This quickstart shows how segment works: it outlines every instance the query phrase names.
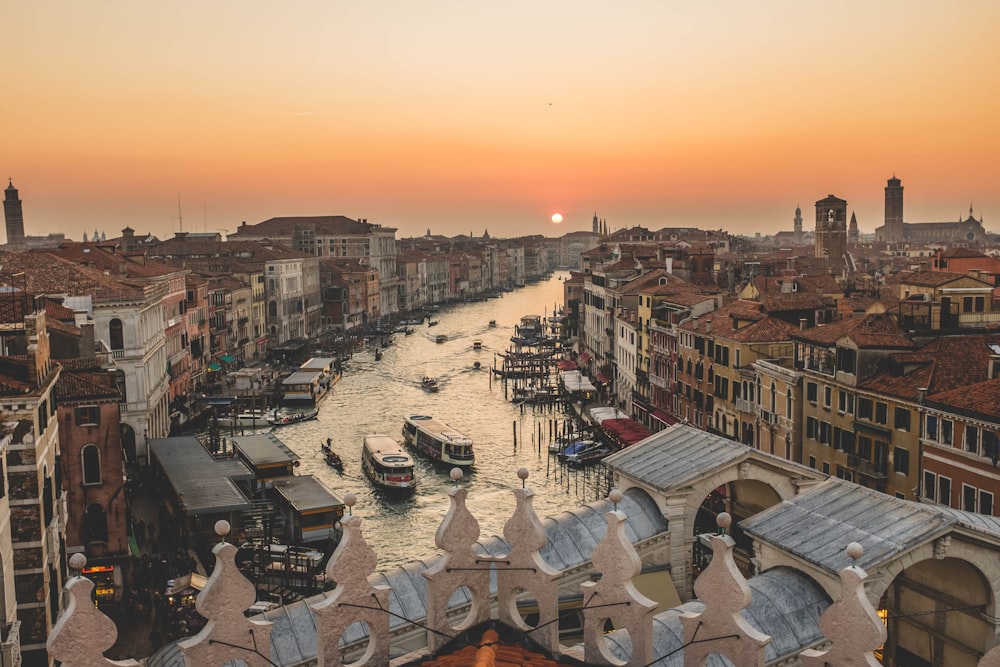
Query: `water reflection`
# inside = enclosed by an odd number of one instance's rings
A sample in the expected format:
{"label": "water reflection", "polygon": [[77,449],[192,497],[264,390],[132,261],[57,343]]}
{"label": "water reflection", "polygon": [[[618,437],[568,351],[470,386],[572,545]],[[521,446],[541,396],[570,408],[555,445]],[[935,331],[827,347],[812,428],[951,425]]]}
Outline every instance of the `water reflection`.
{"label": "water reflection", "polygon": [[[318,420],[284,427],[276,435],[301,457],[300,474],[315,474],[341,497],[351,491],[359,497],[353,513],[364,517],[364,534],[377,553],[381,570],[435,553],[434,533],[448,507],[449,470],[415,454],[416,493],[404,499],[383,495],[364,477],[359,464],[364,435],[383,432],[401,441],[401,430],[406,414],[429,414],[470,436],[475,443],[476,465],[457,483],[470,489],[467,505],[480,521],[483,536],[499,535],[515,504],[510,490],[522,484],[516,473],[521,466],[529,469],[528,485],[536,491],[534,506],[541,518],[605,493],[606,486],[598,483],[598,469],[562,470],[546,451],[549,441],[566,424],[567,416],[557,410],[525,411],[505,400],[503,384],[490,372],[496,354],[507,350],[516,325],[524,315],[549,315],[561,304],[564,273],[557,273],[553,278],[506,294],[503,298],[448,307],[435,314],[436,326],[419,325],[411,335],[398,334],[377,362],[372,350],[358,352],[346,364],[343,378],[321,405]],[[337,473],[325,464],[320,445],[329,437],[344,463],[344,473]],[[420,386],[424,375],[439,379],[440,391],[432,394]],[[447,336],[447,342],[434,342],[439,333]],[[482,349],[474,349],[473,340],[482,340]]]}

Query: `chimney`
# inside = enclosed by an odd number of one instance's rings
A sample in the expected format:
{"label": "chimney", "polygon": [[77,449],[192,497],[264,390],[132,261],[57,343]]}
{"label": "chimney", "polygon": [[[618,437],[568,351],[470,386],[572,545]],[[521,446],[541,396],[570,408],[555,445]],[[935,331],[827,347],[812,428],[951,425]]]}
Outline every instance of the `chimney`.
{"label": "chimney", "polygon": [[928,389],[925,387],[921,387],[917,389],[917,399],[919,405],[923,405],[925,400]]}

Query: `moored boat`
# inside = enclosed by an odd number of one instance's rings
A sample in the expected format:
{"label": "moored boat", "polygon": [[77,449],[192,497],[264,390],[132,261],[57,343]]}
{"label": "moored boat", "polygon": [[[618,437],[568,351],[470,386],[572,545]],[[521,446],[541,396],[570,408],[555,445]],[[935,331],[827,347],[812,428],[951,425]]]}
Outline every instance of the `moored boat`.
{"label": "moored boat", "polygon": [[225,426],[233,426],[239,428],[262,428],[270,425],[269,419],[272,415],[271,411],[257,410],[239,412],[235,416],[229,415],[217,417],[217,424]]}
{"label": "moored boat", "polygon": [[411,415],[406,417],[402,431],[404,442],[410,447],[432,460],[455,466],[472,466],[475,460],[472,439],[444,423],[434,420],[431,416],[421,415]]}
{"label": "moored boat", "polygon": [[392,436],[381,434],[369,434],[364,437],[362,453],[362,470],[371,482],[377,487],[387,491],[406,493],[412,492],[415,488],[414,465],[412,457],[402,449],[398,442]]}

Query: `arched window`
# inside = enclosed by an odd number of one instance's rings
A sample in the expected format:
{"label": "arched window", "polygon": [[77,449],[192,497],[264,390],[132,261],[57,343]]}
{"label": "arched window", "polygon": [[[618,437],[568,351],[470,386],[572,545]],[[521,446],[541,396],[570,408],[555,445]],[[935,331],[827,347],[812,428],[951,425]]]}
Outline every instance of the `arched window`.
{"label": "arched window", "polygon": [[124,338],[122,321],[118,318],[114,318],[109,321],[109,343],[112,350],[124,350]]}
{"label": "arched window", "polygon": [[792,393],[791,389],[788,389],[786,395],[786,415],[790,420],[792,416]]}
{"label": "arched window", "polygon": [[101,477],[100,454],[98,447],[93,444],[88,444],[82,448],[81,454],[82,466],[82,483],[85,485],[98,485],[102,483]]}
{"label": "arched window", "polygon": [[277,302],[271,301],[268,305],[269,317],[277,317],[278,313],[278,307]]}
{"label": "arched window", "polygon": [[775,414],[776,411],[776,384],[772,381],[770,388],[770,411]]}

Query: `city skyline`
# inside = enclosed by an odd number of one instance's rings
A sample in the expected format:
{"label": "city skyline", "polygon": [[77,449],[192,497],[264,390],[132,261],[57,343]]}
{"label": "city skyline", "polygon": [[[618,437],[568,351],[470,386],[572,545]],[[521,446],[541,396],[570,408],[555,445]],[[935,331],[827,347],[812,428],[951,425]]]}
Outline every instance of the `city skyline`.
{"label": "city skyline", "polygon": [[994,122],[997,93],[988,76],[1000,63],[991,28],[1000,23],[1000,6],[976,0],[948,7],[934,3],[719,3],[703,6],[648,1],[613,6],[596,3],[298,3],[290,8],[265,3],[137,5],[131,3],[15,5],[5,14],[9,33],[1,47],[8,63],[4,165],[23,202],[26,234],[61,232],[74,239],[98,229],[116,237],[125,226],[166,237],[177,231],[228,231],[276,216],[343,215],[398,229],[398,237],[435,234],[554,235],[589,229],[595,211],[611,228],[689,226],[748,234],[790,230],[796,204],[811,230],[813,203],[831,193],[846,200],[865,234],[882,224],[885,180],[898,175],[906,189],[906,221],[958,221],[972,209],[990,231],[1000,206],[1000,131]]}

